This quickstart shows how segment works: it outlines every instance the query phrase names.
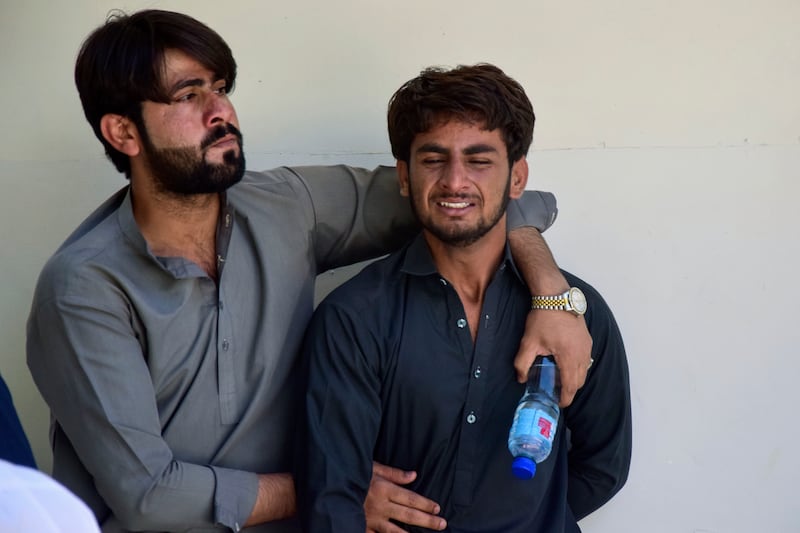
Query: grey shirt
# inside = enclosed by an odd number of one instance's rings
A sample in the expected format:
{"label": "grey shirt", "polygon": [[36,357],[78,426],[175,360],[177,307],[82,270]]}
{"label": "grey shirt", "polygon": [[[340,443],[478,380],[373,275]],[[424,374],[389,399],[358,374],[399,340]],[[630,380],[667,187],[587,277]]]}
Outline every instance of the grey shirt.
{"label": "grey shirt", "polygon": [[[127,187],[108,200],[73,233],[45,266],[37,284],[28,324],[27,359],[33,377],[52,413],[53,475],[91,506],[104,530],[215,531],[240,528],[252,510],[257,494],[257,473],[289,472],[298,394],[296,364],[299,347],[313,308],[314,277],[320,272],[394,250],[417,231],[407,201],[398,196],[394,168],[382,167],[372,171],[343,167],[281,168],[259,173],[250,172],[225,195],[217,231],[218,283],[192,262],[180,257],[157,257],[151,253],[134,220]],[[544,230],[555,218],[555,200],[549,193],[528,192],[510,208],[510,226],[532,225]],[[299,530],[296,519],[261,525],[251,531],[286,532]]]}

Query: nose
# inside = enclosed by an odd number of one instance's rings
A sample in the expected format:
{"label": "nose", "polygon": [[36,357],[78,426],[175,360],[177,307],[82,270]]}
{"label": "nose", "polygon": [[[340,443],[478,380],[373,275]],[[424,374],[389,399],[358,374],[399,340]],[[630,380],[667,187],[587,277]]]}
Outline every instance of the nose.
{"label": "nose", "polygon": [[454,158],[445,167],[439,180],[442,187],[449,191],[457,191],[466,187],[468,182],[467,170],[464,164],[460,161]]}
{"label": "nose", "polygon": [[235,111],[233,106],[226,94],[220,94],[212,91],[206,98],[204,113],[204,120],[207,125],[212,126],[221,123],[235,123]]}

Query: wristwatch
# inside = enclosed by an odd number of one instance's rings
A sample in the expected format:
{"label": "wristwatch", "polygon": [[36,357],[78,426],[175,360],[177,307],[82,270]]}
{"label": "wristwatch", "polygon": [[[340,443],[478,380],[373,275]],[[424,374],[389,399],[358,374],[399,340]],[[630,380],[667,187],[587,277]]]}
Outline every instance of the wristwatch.
{"label": "wristwatch", "polygon": [[578,316],[583,315],[587,309],[587,302],[584,294],[579,288],[573,287],[562,294],[554,296],[533,296],[531,309],[560,310],[568,311]]}

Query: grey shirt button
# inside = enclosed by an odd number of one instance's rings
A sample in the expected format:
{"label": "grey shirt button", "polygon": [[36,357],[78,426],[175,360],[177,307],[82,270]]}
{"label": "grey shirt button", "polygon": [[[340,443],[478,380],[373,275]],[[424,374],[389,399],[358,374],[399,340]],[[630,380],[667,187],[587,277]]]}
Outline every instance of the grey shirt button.
{"label": "grey shirt button", "polygon": [[477,418],[475,414],[472,411],[467,415],[466,420],[468,424],[472,424],[476,422]]}
{"label": "grey shirt button", "polygon": [[228,339],[223,339],[222,343],[222,347],[223,351],[227,351],[229,348],[229,343]]}
{"label": "grey shirt button", "polygon": [[463,328],[467,325],[467,321],[464,319],[462,318],[457,321],[457,325],[459,328]]}

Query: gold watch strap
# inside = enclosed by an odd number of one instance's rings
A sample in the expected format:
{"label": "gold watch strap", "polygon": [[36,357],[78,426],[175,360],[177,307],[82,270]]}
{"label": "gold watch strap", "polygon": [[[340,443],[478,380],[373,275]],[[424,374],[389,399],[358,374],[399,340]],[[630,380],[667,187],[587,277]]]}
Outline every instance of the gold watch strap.
{"label": "gold watch strap", "polygon": [[538,309],[563,310],[567,308],[568,302],[566,298],[562,295],[558,295],[556,296],[534,296],[533,295],[531,309]]}

